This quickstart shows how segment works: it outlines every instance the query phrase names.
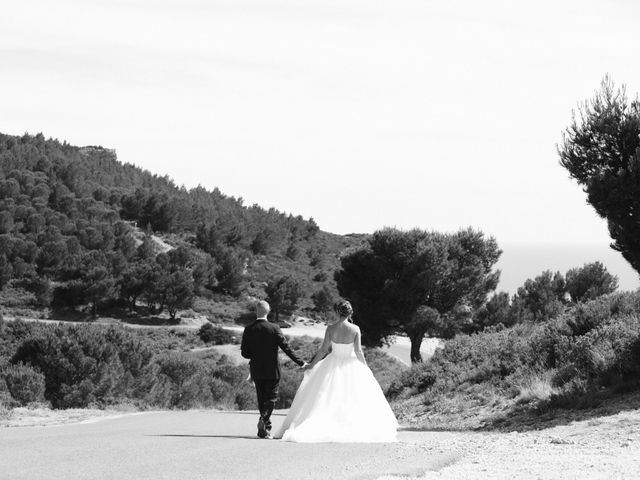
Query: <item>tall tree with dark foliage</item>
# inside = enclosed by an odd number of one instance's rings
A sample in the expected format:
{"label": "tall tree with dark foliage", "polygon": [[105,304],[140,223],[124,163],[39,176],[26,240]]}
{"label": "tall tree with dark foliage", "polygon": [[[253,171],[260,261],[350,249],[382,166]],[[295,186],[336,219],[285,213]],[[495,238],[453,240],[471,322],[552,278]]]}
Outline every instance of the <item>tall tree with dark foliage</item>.
{"label": "tall tree with dark foliage", "polygon": [[468,229],[449,234],[419,230],[403,231],[395,229],[385,229],[374,233],[365,246],[343,257],[341,261],[341,270],[335,273],[339,293],[353,303],[356,314],[353,319],[362,327],[364,344],[379,345],[385,342],[389,336],[399,333],[406,333],[411,341],[411,362],[421,362],[420,348],[424,335],[450,336],[460,329],[459,322],[466,317],[460,314],[465,308],[476,308],[485,303],[487,294],[496,288],[500,271],[492,271],[501,253],[494,238],[485,238],[483,233]]}
{"label": "tall tree with dark foliage", "polygon": [[636,271],[640,273],[640,102],[637,98],[629,102],[624,88],[616,88],[611,80],[606,76],[594,97],[583,103],[564,134],[562,143],[559,147],[560,163],[583,188],[587,196],[587,200],[601,217],[607,219],[610,236],[613,240],[611,247],[620,252]]}

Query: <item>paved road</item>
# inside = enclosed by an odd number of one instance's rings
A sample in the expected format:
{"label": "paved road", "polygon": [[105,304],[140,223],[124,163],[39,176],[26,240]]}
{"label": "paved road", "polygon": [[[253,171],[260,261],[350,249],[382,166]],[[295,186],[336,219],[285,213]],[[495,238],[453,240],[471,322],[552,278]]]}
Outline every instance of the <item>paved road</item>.
{"label": "paved road", "polygon": [[[454,453],[441,449],[436,453],[420,443],[421,432],[399,432],[400,442],[395,444],[298,444],[254,438],[256,414],[247,412],[187,411],[183,412],[154,412],[89,423],[51,427],[24,427],[0,428],[0,480],[124,480],[204,479],[227,480],[282,480],[373,479],[386,474],[421,475],[428,470],[436,470],[456,460]],[[284,413],[278,413],[274,419],[274,427],[278,428],[284,417]]]}

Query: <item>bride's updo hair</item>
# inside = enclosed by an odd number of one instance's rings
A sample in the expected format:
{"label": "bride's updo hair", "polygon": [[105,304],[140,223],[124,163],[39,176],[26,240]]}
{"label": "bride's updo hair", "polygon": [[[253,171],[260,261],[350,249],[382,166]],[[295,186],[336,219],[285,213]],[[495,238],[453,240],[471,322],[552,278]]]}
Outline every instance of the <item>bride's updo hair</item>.
{"label": "bride's updo hair", "polygon": [[353,309],[350,303],[351,302],[349,302],[345,300],[341,300],[343,301],[339,301],[334,304],[334,311],[339,315],[342,317],[347,317],[353,314]]}

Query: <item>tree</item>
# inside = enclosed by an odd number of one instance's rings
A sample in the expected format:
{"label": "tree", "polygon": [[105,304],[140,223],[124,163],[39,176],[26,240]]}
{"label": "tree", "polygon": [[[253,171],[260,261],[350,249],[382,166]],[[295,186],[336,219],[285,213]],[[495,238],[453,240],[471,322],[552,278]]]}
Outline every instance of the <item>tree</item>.
{"label": "tree", "polygon": [[118,282],[119,286],[120,296],[126,303],[130,311],[134,311],[137,300],[142,294],[145,288],[145,276],[149,267],[148,262],[139,261],[139,262],[128,264],[126,268]]}
{"label": "tree", "polygon": [[217,286],[220,290],[231,295],[238,296],[242,290],[244,279],[244,265],[242,260],[231,249],[225,249],[219,258],[216,258],[218,265],[216,274]]}
{"label": "tree", "polygon": [[160,314],[164,309],[164,297],[163,293],[164,287],[163,285],[164,277],[161,267],[153,259],[146,259],[145,264],[144,273],[142,278],[143,282],[142,292],[140,295],[147,305],[148,309],[151,314]]}
{"label": "tree", "polygon": [[565,280],[560,272],[553,273],[547,270],[533,279],[527,279],[522,287],[519,287],[516,295],[518,300],[522,301],[522,306],[531,313],[534,321],[545,321],[555,316],[562,311],[565,300],[566,285]]}
{"label": "tree", "polygon": [[406,333],[411,338],[412,362],[421,362],[420,346],[426,333],[443,336],[450,336],[462,326],[457,323],[466,316],[457,314],[462,307],[477,308],[485,302],[487,294],[497,286],[500,272],[492,270],[501,253],[493,238],[485,238],[483,233],[468,229],[452,234],[445,234],[420,230],[402,231],[395,229],[385,229],[374,233],[365,246],[342,257],[341,268],[335,275],[339,293],[344,297],[351,300],[356,313],[355,320],[362,327],[364,344],[374,346],[387,342],[389,336],[399,333]]}
{"label": "tree", "polygon": [[277,323],[280,314],[291,314],[297,308],[299,299],[302,295],[302,288],[296,280],[286,276],[270,280],[265,288],[269,303],[275,316],[275,320]]}
{"label": "tree", "polygon": [[407,334],[411,342],[410,356],[412,363],[422,362],[420,349],[424,336],[430,332],[436,332],[441,333],[447,328],[446,324],[438,311],[434,308],[424,305],[420,305],[411,317],[406,322],[403,329]]}
{"label": "tree", "polygon": [[186,270],[177,270],[169,275],[163,283],[164,291],[164,303],[170,316],[171,320],[174,320],[178,309],[190,307],[193,303],[194,291],[193,281],[190,273]]}
{"label": "tree", "polygon": [[509,326],[515,323],[516,318],[513,314],[511,307],[510,295],[506,292],[497,292],[487,302],[475,312],[473,323],[469,326],[468,330],[473,331],[479,331],[489,326],[497,325],[501,324],[505,326]]}
{"label": "tree", "polygon": [[586,264],[582,267],[569,270],[566,274],[566,289],[570,296],[572,301],[576,303],[594,299],[600,296],[614,292],[618,286],[618,281],[617,277],[609,273],[604,265],[597,261],[592,263]]}
{"label": "tree", "polygon": [[155,243],[150,235],[145,235],[141,244],[137,247],[136,252],[137,257],[142,260],[151,259],[155,258],[156,254],[156,247]]}
{"label": "tree", "polygon": [[0,254],[0,291],[7,284],[12,277],[13,273],[13,267],[11,263],[6,258],[5,254]]}
{"label": "tree", "polygon": [[640,273],[640,102],[637,98],[629,103],[624,87],[617,89],[609,78],[605,76],[600,89],[593,98],[580,105],[578,117],[574,116],[570,125],[563,134],[563,142],[558,148],[560,163],[587,193],[587,200],[601,217],[607,219],[610,236],[614,240],[610,247],[620,252],[636,271]]}
{"label": "tree", "polygon": [[213,291],[217,286],[218,282],[216,275],[217,266],[214,260],[210,255],[206,254],[204,258],[194,266],[192,273],[194,284],[194,288],[197,292],[201,292],[203,288]]}
{"label": "tree", "polygon": [[30,281],[30,290],[35,294],[36,304],[40,307],[48,307],[51,303],[53,299],[53,288],[49,279],[45,276],[39,276]]}
{"label": "tree", "polygon": [[274,234],[273,230],[269,228],[264,228],[257,233],[250,246],[253,253],[256,254],[266,255],[273,249],[275,241]]}
{"label": "tree", "polygon": [[315,292],[311,297],[316,311],[323,315],[325,315],[331,312],[333,308],[335,302],[335,298],[330,288],[325,283],[322,288]]}
{"label": "tree", "polygon": [[83,275],[83,281],[85,289],[84,293],[86,300],[88,300],[92,316],[96,317],[100,304],[117,297],[117,286],[115,280],[107,268],[101,265],[97,265],[90,267]]}
{"label": "tree", "polygon": [[183,268],[187,268],[192,266],[193,262],[192,254],[185,246],[180,246],[167,252],[168,259],[170,263],[176,267]]}
{"label": "tree", "polygon": [[0,211],[0,234],[5,234],[11,232],[14,226],[13,217],[9,212],[5,211]]}

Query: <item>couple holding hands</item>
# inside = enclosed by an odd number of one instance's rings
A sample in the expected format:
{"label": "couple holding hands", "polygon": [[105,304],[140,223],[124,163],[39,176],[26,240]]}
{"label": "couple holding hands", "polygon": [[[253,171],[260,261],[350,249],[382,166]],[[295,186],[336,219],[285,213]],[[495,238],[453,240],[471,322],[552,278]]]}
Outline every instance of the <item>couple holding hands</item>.
{"label": "couple holding hands", "polygon": [[303,362],[291,349],[280,328],[266,319],[271,307],[266,301],[256,303],[256,320],[244,329],[241,345],[242,356],[250,360],[250,373],[255,385],[260,415],[258,423],[258,438],[271,438],[271,416],[277,399],[280,376],[278,353],[279,348],[306,372],[298,389],[286,419],[275,437],[284,441],[303,442],[395,442],[398,423],[378,383],[367,365],[362,351],[360,329],[350,321],[353,311],[349,301],[340,301],[334,307],[339,319],[327,326],[321,347],[309,363]]}

